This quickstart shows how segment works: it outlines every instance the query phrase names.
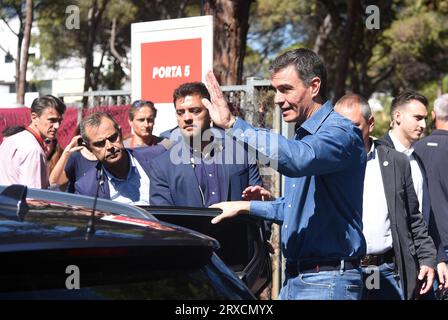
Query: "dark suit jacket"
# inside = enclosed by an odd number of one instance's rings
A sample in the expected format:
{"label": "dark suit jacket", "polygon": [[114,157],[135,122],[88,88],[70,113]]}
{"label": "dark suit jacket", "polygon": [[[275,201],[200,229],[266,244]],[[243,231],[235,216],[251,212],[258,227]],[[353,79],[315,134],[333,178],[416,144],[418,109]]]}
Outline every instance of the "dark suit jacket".
{"label": "dark suit jacket", "polygon": [[379,141],[374,141],[377,147],[377,151],[388,209],[396,263],[401,281],[405,299],[413,299],[416,286],[416,282],[420,266],[424,265],[435,268],[436,249],[433,242],[428,234],[427,227],[419,210],[419,204],[413,184],[410,165],[407,156],[386,146]]}
{"label": "dark suit jacket", "polygon": [[448,130],[434,130],[432,134],[416,142],[414,146],[416,154],[420,157],[425,168],[428,180],[428,187],[431,199],[431,208],[434,214],[436,225],[445,249],[448,250],[448,167],[446,166],[448,151]]}
{"label": "dark suit jacket", "polygon": [[[204,207],[204,206],[198,182],[193,166],[189,161],[190,157],[189,147],[183,141],[179,141],[166,152],[154,159],[150,173],[150,201],[151,205],[169,205],[199,207]],[[242,191],[248,186],[262,185],[262,181],[258,169],[257,164],[253,161],[249,161],[248,153],[240,148],[232,138],[223,134],[224,140],[220,141],[221,151],[214,157],[221,158],[224,178],[220,183],[220,189],[224,191],[221,195],[220,201],[224,201],[241,200]],[[231,159],[225,160],[226,149],[228,153],[230,146],[234,149],[244,152],[242,164],[226,164]],[[175,156],[178,159],[184,159],[181,164],[177,164],[172,161],[171,156]],[[242,154],[237,155],[236,152],[232,152],[232,163]]]}
{"label": "dark suit jacket", "polygon": [[[75,183],[75,193],[95,197],[99,181],[101,178],[105,179],[102,164],[98,163],[96,166],[87,171],[85,175]],[[139,163],[149,177],[152,159],[166,151],[166,149],[162,144],[150,147],[145,147],[133,149],[126,149]],[[101,183],[98,193],[98,197],[101,198],[110,199],[109,183]]]}
{"label": "dark suit jacket", "polygon": [[[437,249],[437,262],[444,262],[448,261],[448,258],[445,252],[443,244],[441,241],[438,229],[436,225],[436,221],[434,217],[434,214],[431,208],[431,202],[430,193],[428,187],[427,175],[422,161],[416,152],[414,152],[413,155],[416,160],[418,164],[424,180],[423,187],[422,213],[424,220],[428,227],[429,234],[432,238]],[[389,134],[387,133],[381,140],[385,145],[395,149],[395,147]]]}

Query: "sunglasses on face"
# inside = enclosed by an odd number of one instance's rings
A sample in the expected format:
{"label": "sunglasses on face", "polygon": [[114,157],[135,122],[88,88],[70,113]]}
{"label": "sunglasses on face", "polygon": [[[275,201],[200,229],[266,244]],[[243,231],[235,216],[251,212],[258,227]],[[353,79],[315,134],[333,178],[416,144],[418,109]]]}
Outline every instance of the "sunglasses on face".
{"label": "sunglasses on face", "polygon": [[107,140],[112,143],[116,142],[117,141],[119,136],[119,132],[116,132],[116,133],[108,137],[103,140],[93,142],[92,145],[93,146],[97,148],[103,148],[106,144],[106,140]]}

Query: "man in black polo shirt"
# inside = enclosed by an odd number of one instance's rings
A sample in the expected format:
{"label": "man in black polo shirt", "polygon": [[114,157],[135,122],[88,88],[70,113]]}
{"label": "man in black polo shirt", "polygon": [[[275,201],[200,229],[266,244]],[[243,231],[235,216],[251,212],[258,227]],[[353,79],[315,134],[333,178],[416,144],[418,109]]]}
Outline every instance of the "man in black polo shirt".
{"label": "man in black polo shirt", "polygon": [[[432,112],[432,119],[436,129],[431,135],[417,142],[414,146],[415,151],[422,161],[426,171],[430,198],[431,206],[439,233],[441,242],[448,256],[448,168],[446,164],[448,157],[448,93],[436,99],[434,103],[434,109]],[[448,289],[448,284],[447,274],[444,274],[438,264],[438,270],[439,289]]]}

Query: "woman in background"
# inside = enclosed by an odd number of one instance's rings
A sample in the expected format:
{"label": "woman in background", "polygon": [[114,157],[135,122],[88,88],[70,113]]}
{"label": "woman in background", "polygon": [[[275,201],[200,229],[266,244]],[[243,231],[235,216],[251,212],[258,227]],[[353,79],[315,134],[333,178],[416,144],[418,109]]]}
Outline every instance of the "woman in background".
{"label": "woman in background", "polygon": [[157,112],[153,102],[144,100],[135,100],[132,104],[128,114],[129,119],[129,123],[131,127],[133,134],[123,142],[126,148],[135,148],[139,147],[152,146],[157,144],[163,140],[162,138],[153,135],[152,133]]}

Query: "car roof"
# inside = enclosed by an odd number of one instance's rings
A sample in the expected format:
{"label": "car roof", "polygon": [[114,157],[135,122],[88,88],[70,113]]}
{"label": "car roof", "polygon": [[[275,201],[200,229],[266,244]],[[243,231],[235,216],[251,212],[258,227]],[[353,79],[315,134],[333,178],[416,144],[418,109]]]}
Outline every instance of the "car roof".
{"label": "car roof", "polygon": [[[97,199],[94,222],[95,230],[94,236],[90,236],[87,232],[88,225],[91,218],[93,198],[59,192],[31,189],[21,186],[12,191],[0,186],[0,252],[31,250],[42,250],[46,248],[77,248],[119,246],[160,246],[205,247],[211,251],[219,248],[218,242],[212,238],[197,232],[181,227],[160,221],[145,211],[134,206],[125,205],[102,199]],[[11,192],[17,196],[18,192],[25,192],[19,196],[24,198],[25,203],[20,205],[26,208],[21,211],[17,209],[18,201]]]}

